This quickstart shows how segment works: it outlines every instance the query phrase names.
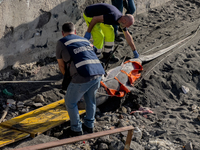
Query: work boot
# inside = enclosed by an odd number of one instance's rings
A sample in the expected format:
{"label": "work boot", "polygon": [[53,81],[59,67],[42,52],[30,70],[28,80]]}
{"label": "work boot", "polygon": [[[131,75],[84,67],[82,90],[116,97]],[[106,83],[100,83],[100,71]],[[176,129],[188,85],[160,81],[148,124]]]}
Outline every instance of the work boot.
{"label": "work boot", "polygon": [[115,41],[118,42],[122,42],[124,39],[123,38],[119,36],[115,36]]}
{"label": "work boot", "polygon": [[111,59],[110,57],[110,61],[114,62],[118,62],[119,60],[119,58],[112,54]]}
{"label": "work boot", "polygon": [[72,137],[83,135],[83,132],[82,131],[78,132],[76,132],[70,129],[69,131],[69,135]]}
{"label": "work boot", "polygon": [[[111,52],[110,53],[103,52],[102,54],[103,54],[103,57],[105,60],[108,60],[109,57],[111,58],[109,60],[113,62],[118,62],[119,61],[119,58],[115,56],[113,54],[111,54]],[[110,56],[111,55],[111,56]]]}
{"label": "work boot", "polygon": [[93,128],[90,128],[86,126],[83,124],[82,123],[82,128],[84,132],[89,133],[93,133]]}

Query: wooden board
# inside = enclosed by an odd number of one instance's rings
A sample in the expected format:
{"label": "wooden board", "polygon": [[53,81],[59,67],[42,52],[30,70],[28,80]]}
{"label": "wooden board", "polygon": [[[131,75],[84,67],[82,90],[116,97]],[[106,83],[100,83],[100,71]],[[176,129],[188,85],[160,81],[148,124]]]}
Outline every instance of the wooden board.
{"label": "wooden board", "polygon": [[20,131],[8,128],[9,127],[1,126],[0,124],[0,147],[2,147],[11,143],[24,139],[30,136],[30,134],[22,132],[23,131]]}
{"label": "wooden board", "polygon": [[[1,124],[7,127],[19,130],[31,134],[31,137],[35,137],[35,136],[40,134],[48,130],[65,122],[66,121],[70,120],[68,113],[66,109],[64,99],[58,101],[45,106],[35,110],[9,120],[2,123]],[[80,115],[86,112],[84,111],[86,110],[80,110],[79,113]]]}
{"label": "wooden board", "polygon": [[48,143],[44,143],[36,145],[34,145],[26,147],[15,149],[18,150],[42,150],[55,147],[60,146],[67,144],[73,143],[81,141],[85,141],[86,140],[95,138],[99,137],[113,134],[125,131],[129,130],[128,131],[128,133],[124,150],[129,150],[134,128],[133,126],[127,126],[125,127],[118,128],[110,130],[109,130],[93,133],[80,136],[78,136],[61,140],[49,142]]}

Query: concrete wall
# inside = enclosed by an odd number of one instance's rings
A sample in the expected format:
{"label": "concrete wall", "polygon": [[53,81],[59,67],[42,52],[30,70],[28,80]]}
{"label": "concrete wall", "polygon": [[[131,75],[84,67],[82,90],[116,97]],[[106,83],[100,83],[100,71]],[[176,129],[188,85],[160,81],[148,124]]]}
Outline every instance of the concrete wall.
{"label": "concrete wall", "polygon": [[[77,34],[83,36],[86,29],[87,28],[82,16],[83,11],[85,7],[93,3],[102,2],[110,3],[110,0],[49,0],[0,0],[0,40],[0,70],[13,65],[32,62],[41,59],[45,58],[47,56],[55,56],[55,48],[57,40],[61,38],[61,27],[64,22],[68,21],[72,21],[76,25],[77,29]],[[136,14],[142,13],[148,10],[149,8],[156,7],[170,0],[135,0],[137,8]]]}

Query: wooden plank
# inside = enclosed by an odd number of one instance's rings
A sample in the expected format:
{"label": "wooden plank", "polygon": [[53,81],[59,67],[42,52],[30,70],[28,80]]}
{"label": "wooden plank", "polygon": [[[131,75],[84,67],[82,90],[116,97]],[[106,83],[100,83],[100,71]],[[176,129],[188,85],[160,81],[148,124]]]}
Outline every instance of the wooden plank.
{"label": "wooden plank", "polygon": [[26,133],[16,130],[8,128],[4,126],[1,126],[0,124],[0,147],[2,147],[11,143],[24,139],[30,136],[30,134]]}
{"label": "wooden plank", "polygon": [[[65,122],[70,120],[69,116],[64,103],[64,99],[61,100],[56,102],[55,102],[40,108],[35,110],[19,116],[7,121],[3,122],[2,125],[15,129],[26,132],[31,134],[31,137],[35,137],[35,136],[40,134],[48,130]],[[86,112],[84,111],[86,110],[80,110],[79,113],[80,115]]]}
{"label": "wooden plank", "polygon": [[132,140],[133,130],[132,128],[132,130],[128,130],[128,135],[127,136],[125,145],[124,150],[129,150],[130,148],[130,144]]}
{"label": "wooden plank", "polygon": [[[126,131],[128,130],[132,130],[135,128],[132,126],[125,126],[127,127],[117,128],[112,130],[108,130],[100,132],[92,133],[93,134],[88,134],[80,136],[69,138],[57,141],[50,142],[36,145],[26,147],[15,149],[16,150],[38,150],[50,148],[59,146],[63,145],[77,142],[99,137],[107,135],[114,134],[120,132]],[[131,135],[132,131],[128,133],[128,138],[129,140],[132,136]],[[126,141],[127,145],[129,142],[129,146],[127,147],[130,147],[130,144],[131,140],[127,142]]]}

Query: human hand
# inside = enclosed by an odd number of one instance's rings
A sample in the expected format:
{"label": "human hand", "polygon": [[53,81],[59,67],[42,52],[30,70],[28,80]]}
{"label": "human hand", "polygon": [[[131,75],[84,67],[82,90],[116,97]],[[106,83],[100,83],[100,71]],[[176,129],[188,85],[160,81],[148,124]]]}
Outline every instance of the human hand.
{"label": "human hand", "polygon": [[90,40],[91,36],[91,33],[87,32],[86,31],[84,38],[85,38],[89,40]]}
{"label": "human hand", "polygon": [[138,50],[134,50],[133,52],[134,56],[134,58],[138,58],[139,56],[138,52],[136,51]]}
{"label": "human hand", "polygon": [[121,25],[119,25],[122,31],[125,27],[125,24],[121,23],[119,24]]}

